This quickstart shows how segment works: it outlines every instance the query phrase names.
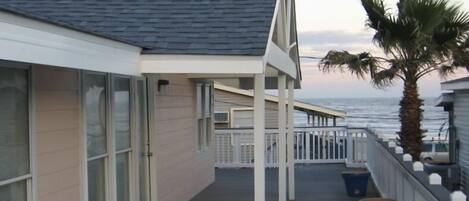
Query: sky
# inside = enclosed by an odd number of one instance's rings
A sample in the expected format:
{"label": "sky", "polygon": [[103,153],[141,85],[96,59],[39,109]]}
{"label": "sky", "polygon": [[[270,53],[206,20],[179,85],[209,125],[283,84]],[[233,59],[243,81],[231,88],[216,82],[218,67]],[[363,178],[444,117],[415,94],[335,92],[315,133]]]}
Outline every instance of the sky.
{"label": "sky", "polygon": [[[365,27],[366,14],[361,5],[360,0],[296,0],[297,19],[300,55],[322,57],[330,50],[346,50],[354,53],[365,52],[370,52],[376,55],[380,55],[384,54],[371,42],[373,31]],[[301,63],[303,79],[302,84],[302,90],[296,91],[296,96],[300,98],[349,98],[372,97],[400,97],[402,93],[402,83],[396,82],[394,86],[383,89],[376,89],[371,85],[369,80],[360,80],[346,73],[334,72],[336,73],[324,73],[318,70],[318,66],[317,61],[312,60],[302,59]],[[441,79],[437,74],[433,74],[420,81],[420,92],[422,97],[436,97],[441,94],[440,85]],[[450,0],[450,1],[463,4],[463,8],[469,12],[469,0]],[[452,79],[467,76],[469,75],[466,71],[462,70],[448,79]],[[395,10],[396,4],[399,0],[385,0],[386,4],[391,8]]]}

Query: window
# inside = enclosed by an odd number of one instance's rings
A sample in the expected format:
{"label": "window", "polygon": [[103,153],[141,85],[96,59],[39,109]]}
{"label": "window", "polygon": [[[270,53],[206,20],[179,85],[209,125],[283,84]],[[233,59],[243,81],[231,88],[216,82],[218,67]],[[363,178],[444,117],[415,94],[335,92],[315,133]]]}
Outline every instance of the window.
{"label": "window", "polygon": [[107,177],[106,164],[108,159],[107,144],[107,120],[106,116],[107,108],[107,100],[106,84],[107,80],[106,75],[96,74],[86,74],[84,81],[85,102],[86,133],[88,165],[87,169],[88,179],[88,201],[106,201],[106,181]]}
{"label": "window", "polygon": [[83,77],[84,105],[84,113],[86,125],[87,159],[87,167],[88,201],[108,201],[111,199],[118,201],[131,201],[131,181],[132,139],[132,112],[136,112],[131,108],[132,92],[131,87],[132,79],[128,77],[109,75],[111,74],[85,72]]}
{"label": "window", "polygon": [[130,201],[130,174],[129,174],[131,146],[131,132],[130,128],[131,123],[130,118],[131,118],[130,107],[130,79],[126,78],[115,77],[113,80],[113,120],[116,148],[116,171],[117,201]]}
{"label": "window", "polygon": [[208,83],[196,83],[196,108],[197,130],[197,140],[198,150],[203,150],[204,147],[208,147],[210,145],[212,136],[212,124],[213,102],[212,97],[213,91],[212,86]]}
{"label": "window", "polygon": [[0,68],[0,154],[0,200],[4,200],[27,201],[30,187],[31,174],[30,169],[30,139],[29,130],[30,126],[29,115],[29,102],[30,98],[29,93],[29,73],[27,69],[7,68]]}

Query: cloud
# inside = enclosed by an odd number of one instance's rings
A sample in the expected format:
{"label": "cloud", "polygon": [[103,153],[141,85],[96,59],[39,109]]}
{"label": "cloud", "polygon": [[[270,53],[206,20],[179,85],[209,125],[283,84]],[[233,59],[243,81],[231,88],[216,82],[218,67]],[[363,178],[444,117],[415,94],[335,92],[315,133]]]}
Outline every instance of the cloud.
{"label": "cloud", "polygon": [[299,44],[310,45],[312,44],[317,45],[336,44],[340,44],[347,43],[345,44],[356,43],[371,43],[372,33],[367,32],[363,31],[359,32],[337,31],[311,31],[307,32],[303,32],[299,33]]}
{"label": "cloud", "polygon": [[338,31],[314,31],[302,32],[298,34],[299,40],[299,47],[301,55],[323,56],[330,50],[345,50],[349,51],[353,53],[364,52],[362,51],[370,52],[376,55],[382,55],[382,51],[372,43],[372,33],[368,31],[360,31],[356,32],[344,31],[336,30]]}

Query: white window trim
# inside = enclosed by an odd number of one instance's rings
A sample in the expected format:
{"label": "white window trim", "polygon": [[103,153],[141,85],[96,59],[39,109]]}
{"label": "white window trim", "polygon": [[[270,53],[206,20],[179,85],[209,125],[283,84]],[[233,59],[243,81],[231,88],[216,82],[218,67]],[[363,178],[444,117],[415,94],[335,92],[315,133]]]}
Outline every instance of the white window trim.
{"label": "white window trim", "polygon": [[[195,82],[195,120],[196,130],[195,128],[196,134],[196,147],[198,154],[209,150],[213,142],[213,133],[214,124],[213,126],[214,100],[213,101],[214,94],[214,84],[209,82]],[[202,120],[202,125],[204,127],[200,131],[199,124],[199,120]],[[198,89],[200,86],[202,90],[200,95],[202,99],[199,98],[199,94]],[[210,109],[207,111],[207,107]],[[201,136],[199,132],[202,132]],[[201,101],[199,104],[199,100]]]}
{"label": "white window trim", "polygon": [[237,111],[252,111],[254,114],[254,108],[252,107],[232,107],[234,108],[230,108],[230,128],[235,128],[234,121],[234,113]]}
{"label": "white window trim", "polygon": [[22,63],[12,62],[0,60],[0,68],[22,69],[27,70],[28,94],[28,122],[29,130],[28,128],[29,151],[29,173],[27,174],[12,178],[6,180],[0,181],[0,186],[4,186],[16,183],[23,181],[26,181],[26,185],[27,201],[37,201],[37,165],[36,156],[34,150],[36,150],[36,139],[35,118],[36,114],[35,112],[36,106],[35,102],[36,98],[36,89],[34,83],[36,82],[35,77],[35,72],[34,68],[31,68],[31,65]]}

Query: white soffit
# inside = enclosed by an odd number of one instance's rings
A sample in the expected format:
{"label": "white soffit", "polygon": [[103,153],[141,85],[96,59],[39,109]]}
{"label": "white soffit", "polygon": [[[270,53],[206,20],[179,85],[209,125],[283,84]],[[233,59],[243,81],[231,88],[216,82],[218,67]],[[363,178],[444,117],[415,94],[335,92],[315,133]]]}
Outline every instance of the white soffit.
{"label": "white soffit", "polygon": [[77,31],[5,12],[0,12],[0,59],[5,60],[47,65],[79,69],[130,75],[140,75],[139,66],[141,48]]}
{"label": "white soffit", "polygon": [[244,74],[259,74],[264,73],[265,68],[262,56],[228,56],[206,55],[141,55],[141,73],[173,73],[196,74],[231,74],[235,75]]}

